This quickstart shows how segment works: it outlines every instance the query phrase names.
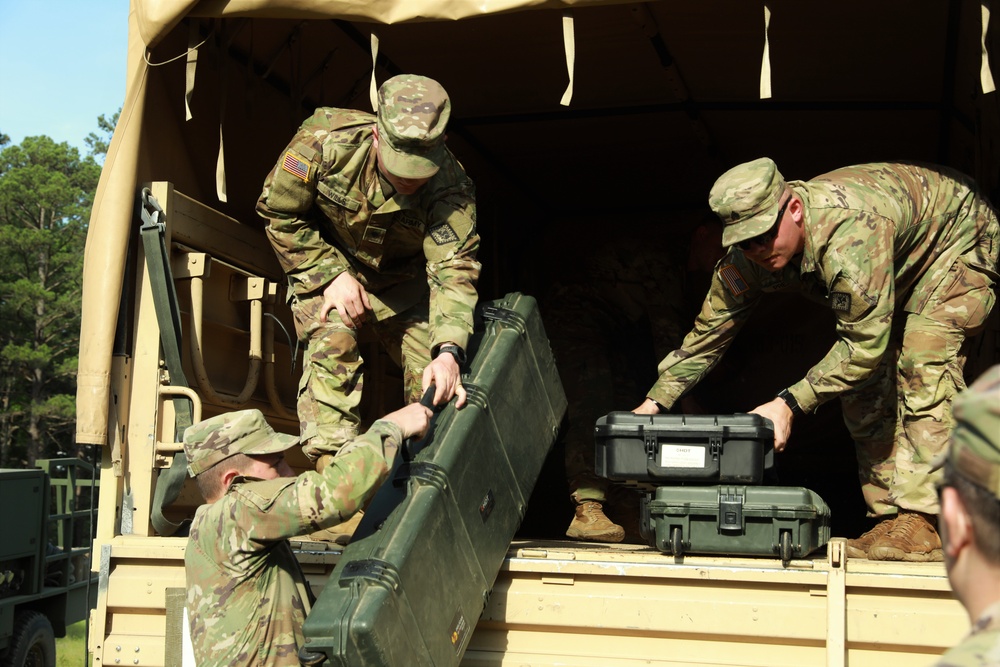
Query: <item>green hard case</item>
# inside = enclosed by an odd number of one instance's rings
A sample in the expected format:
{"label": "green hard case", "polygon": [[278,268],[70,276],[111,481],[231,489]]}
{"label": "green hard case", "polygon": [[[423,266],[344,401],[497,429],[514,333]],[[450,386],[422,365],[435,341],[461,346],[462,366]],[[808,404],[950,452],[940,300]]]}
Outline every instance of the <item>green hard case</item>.
{"label": "green hard case", "polygon": [[644,536],[661,551],[679,557],[687,553],[746,556],[768,556],[780,558],[785,566],[793,558],[801,558],[824,546],[830,539],[830,508],[817,493],[801,487],[711,485],[707,486],[659,487],[654,494],[647,495],[642,511],[642,528]]}
{"label": "green hard case", "polygon": [[451,403],[436,416],[425,439],[408,447],[412,461],[398,457],[389,479],[378,492],[304,625],[306,642],[299,654],[303,664],[330,664],[346,667],[385,666],[428,667],[458,665],[521,520],[545,459],[558,434],[567,404],[534,298],[514,292],[477,308],[475,332],[468,349],[469,369],[462,379],[468,394],[468,405],[457,411]]}

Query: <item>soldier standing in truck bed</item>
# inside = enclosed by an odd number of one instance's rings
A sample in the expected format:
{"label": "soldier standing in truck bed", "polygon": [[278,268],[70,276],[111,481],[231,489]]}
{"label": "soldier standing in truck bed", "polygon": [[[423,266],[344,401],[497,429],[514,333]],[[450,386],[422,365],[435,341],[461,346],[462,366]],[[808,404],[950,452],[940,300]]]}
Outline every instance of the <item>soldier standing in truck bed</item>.
{"label": "soldier standing in truck bed", "polygon": [[706,289],[713,266],[720,256],[722,225],[713,217],[698,224],[690,234],[690,244],[678,243],[678,232],[660,238],[620,236],[604,244],[591,244],[586,233],[577,237],[586,240],[581,248],[565,247],[573,241],[563,239],[563,252],[572,259],[546,293],[542,310],[548,335],[568,401],[568,424],[564,435],[566,476],[574,514],[565,535],[574,539],[605,542],[621,542],[627,535],[624,527],[607,516],[609,512],[621,524],[638,521],[638,506],[630,507],[631,494],[594,474],[594,421],[649,386],[651,364],[678,345],[697,312],[698,296]]}
{"label": "soldier standing in truck bed", "polygon": [[725,224],[723,244],[730,252],[720,263],[699,318],[680,346],[659,363],[659,378],[635,412],[650,415],[670,407],[713,366],[729,345],[764,292],[796,291],[826,303],[837,316],[837,342],[803,379],[752,411],[774,421],[776,452],[784,449],[794,418],[837,396],[841,397],[845,422],[856,444],[862,488],[870,515],[881,520],[868,532],[848,542],[848,556],[880,560],[941,561],[941,542],[934,525],[938,507],[934,483],[941,475],[931,464],[946,448],[953,421],[950,402],[965,385],[963,343],[980,330],[994,304],[1000,234],[996,213],[967,176],[943,167],[905,163],[878,163],[842,168],[808,181],[786,182],[771,159],[763,158],[729,169],[713,186],[708,203]]}
{"label": "soldier standing in truck bed", "polygon": [[365,362],[358,351],[358,329],[371,326],[392,358],[403,367],[405,400],[413,403],[432,382],[436,386],[435,405],[456,397],[460,408],[467,397],[461,384],[460,367],[472,329],[480,265],[476,260],[478,246],[474,185],[445,144],[445,132],[451,110],[450,98],[438,82],[423,76],[399,75],[388,80],[379,88],[377,114],[321,107],[302,125],[267,178],[256,211],[269,222],[266,231],[289,282],[289,297],[299,339],[307,343],[297,402],[304,453],[321,468],[346,442],[358,434]]}

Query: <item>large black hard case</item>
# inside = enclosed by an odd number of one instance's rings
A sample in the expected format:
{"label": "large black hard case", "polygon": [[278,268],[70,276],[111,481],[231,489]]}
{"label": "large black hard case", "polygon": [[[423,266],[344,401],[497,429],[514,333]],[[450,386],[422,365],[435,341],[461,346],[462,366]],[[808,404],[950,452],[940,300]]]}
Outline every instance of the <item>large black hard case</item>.
{"label": "large black hard case", "polygon": [[459,411],[450,404],[439,413],[412,461],[400,462],[373,501],[304,626],[306,642],[299,656],[306,663],[327,660],[338,666],[442,667],[459,664],[519,524],[548,451],[556,438],[566,407],[566,400],[534,298],[516,293],[478,307],[475,334],[468,349],[469,371],[463,377],[469,403]]}
{"label": "large black hard case", "polygon": [[773,467],[773,427],[770,421],[756,414],[708,415],[663,414],[641,415],[630,412],[613,412],[598,419],[595,428],[595,467],[597,475],[616,481],[656,485],[675,482],[759,484],[764,480],[765,472]]}
{"label": "large black hard case", "polygon": [[793,558],[802,557],[826,544],[830,537],[830,508],[817,493],[801,487],[711,485],[707,486],[660,487],[647,497],[642,509],[642,532],[649,542],[663,552],[679,556],[687,553],[778,557],[786,564]]}

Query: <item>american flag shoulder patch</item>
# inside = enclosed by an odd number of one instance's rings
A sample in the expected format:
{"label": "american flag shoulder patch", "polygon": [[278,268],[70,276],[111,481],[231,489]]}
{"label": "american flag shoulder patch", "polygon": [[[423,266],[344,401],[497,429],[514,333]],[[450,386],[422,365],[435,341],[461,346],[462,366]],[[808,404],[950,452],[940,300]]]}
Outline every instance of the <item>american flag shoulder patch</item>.
{"label": "american flag shoulder patch", "polygon": [[282,162],[282,169],[305,182],[309,181],[312,165],[290,150],[284,155]]}
{"label": "american flag shoulder patch", "polygon": [[720,269],[720,276],[723,280],[730,291],[735,296],[740,295],[748,290],[748,285],[738,269],[734,264],[727,264]]}

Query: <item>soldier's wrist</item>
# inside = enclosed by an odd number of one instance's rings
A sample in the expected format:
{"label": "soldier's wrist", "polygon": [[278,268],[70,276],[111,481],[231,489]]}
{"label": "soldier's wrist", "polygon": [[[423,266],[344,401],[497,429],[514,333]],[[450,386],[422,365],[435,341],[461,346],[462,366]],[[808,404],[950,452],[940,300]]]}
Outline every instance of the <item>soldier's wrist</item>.
{"label": "soldier's wrist", "polygon": [[782,400],[789,408],[794,416],[798,416],[804,414],[804,412],[793,395],[786,389],[782,389],[775,397]]}
{"label": "soldier's wrist", "polygon": [[452,355],[460,367],[465,365],[466,357],[465,351],[461,347],[454,343],[449,342],[439,345],[432,356],[432,358],[436,358],[442,354],[448,354]]}

